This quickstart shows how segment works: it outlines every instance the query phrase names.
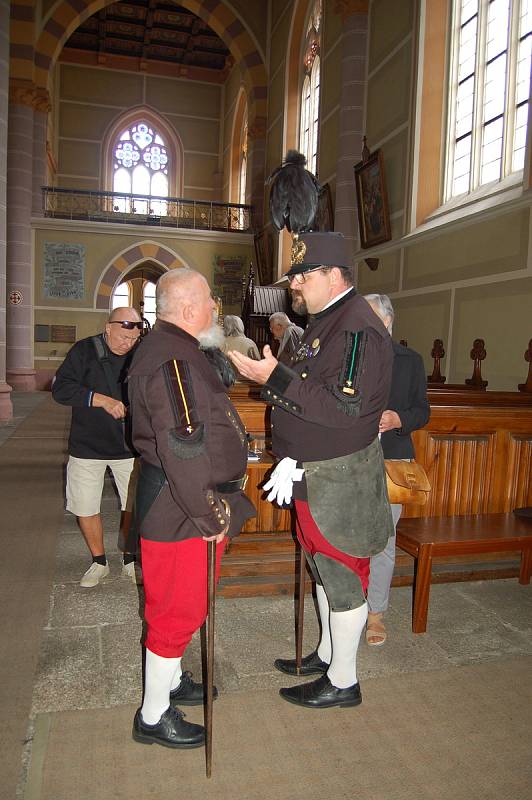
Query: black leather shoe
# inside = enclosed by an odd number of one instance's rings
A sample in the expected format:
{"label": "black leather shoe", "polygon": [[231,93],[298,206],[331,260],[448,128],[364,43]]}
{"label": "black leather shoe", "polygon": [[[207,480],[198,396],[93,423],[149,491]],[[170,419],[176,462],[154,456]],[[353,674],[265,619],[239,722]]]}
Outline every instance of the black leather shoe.
{"label": "black leather shoe", "polygon": [[[330,665],[321,660],[316,651],[314,651],[307,656],[301,659],[301,666],[299,674],[303,676],[315,674],[325,674]],[[295,659],[276,659],[273,666],[280,671],[289,675],[297,675]]]}
{"label": "black leather shoe", "polygon": [[156,725],[148,725],[142,721],[140,709],[136,712],[133,725],[132,736],[135,741],[144,744],[151,744],[156,743],[167,747],[187,749],[203,746],[205,742],[205,729],[200,725],[184,721],[182,712],[170,706],[163,714]]}
{"label": "black leather shoe", "polygon": [[311,682],[288,688],[281,688],[279,692],[282,698],[295,704],[311,708],[346,707],[359,705],[362,701],[361,691],[358,682],[349,688],[341,689],[334,687],[326,674]]}
{"label": "black leather shoe", "polygon": [[[202,705],[206,700],[206,693],[202,683],[197,683],[193,681],[191,672],[187,671],[182,674],[180,683],[178,687],[170,692],[170,700],[172,704],[181,705]],[[216,699],[218,695],[217,687],[213,687],[213,699]]]}

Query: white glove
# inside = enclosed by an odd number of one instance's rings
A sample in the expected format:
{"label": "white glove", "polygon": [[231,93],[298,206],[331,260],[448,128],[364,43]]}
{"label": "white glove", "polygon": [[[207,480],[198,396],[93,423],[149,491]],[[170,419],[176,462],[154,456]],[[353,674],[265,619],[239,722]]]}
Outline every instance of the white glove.
{"label": "white glove", "polygon": [[266,490],[271,490],[267,497],[268,501],[273,502],[274,500],[280,505],[286,504],[290,503],[292,497],[293,483],[301,480],[305,470],[297,468],[297,461],[291,458],[285,456],[277,465],[273,471],[268,482],[262,487]]}

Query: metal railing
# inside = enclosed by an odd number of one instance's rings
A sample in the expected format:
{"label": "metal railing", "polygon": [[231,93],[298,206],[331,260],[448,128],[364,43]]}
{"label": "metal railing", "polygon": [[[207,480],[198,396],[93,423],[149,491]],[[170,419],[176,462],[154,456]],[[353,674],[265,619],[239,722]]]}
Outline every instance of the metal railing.
{"label": "metal railing", "polygon": [[47,187],[42,187],[43,216],[53,218],[157,226],[187,229],[237,232],[251,232],[251,207],[246,205],[194,200],[174,197],[162,197],[122,193]]}

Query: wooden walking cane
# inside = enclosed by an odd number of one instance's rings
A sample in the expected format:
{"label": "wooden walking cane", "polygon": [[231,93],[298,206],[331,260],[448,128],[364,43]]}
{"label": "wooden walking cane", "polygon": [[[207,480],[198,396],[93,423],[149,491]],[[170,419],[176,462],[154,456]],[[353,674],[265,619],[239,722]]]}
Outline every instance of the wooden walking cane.
{"label": "wooden walking cane", "polygon": [[303,637],[304,619],[305,582],[306,564],[305,554],[303,549],[300,545],[299,550],[299,589],[297,615],[296,640],[296,674],[299,675],[301,666]]}
{"label": "wooden walking cane", "polygon": [[216,540],[210,540],[208,544],[207,552],[208,564],[207,580],[208,602],[207,635],[207,663],[206,722],[206,777],[211,778],[212,754],[213,692],[214,654],[214,633],[215,611],[215,586],[216,564]]}

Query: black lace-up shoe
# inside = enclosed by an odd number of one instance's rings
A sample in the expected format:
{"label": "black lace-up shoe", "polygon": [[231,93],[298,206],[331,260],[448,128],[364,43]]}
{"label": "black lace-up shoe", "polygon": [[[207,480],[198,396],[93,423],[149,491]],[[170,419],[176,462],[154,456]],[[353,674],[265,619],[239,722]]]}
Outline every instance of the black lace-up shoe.
{"label": "black lace-up shoe", "polygon": [[292,703],[311,708],[346,707],[359,705],[362,701],[361,691],[358,682],[351,687],[343,689],[333,686],[326,674],[311,682],[288,688],[281,688],[279,692],[282,698]]}
{"label": "black lace-up shoe", "polygon": [[[179,705],[202,705],[206,700],[206,693],[202,683],[198,683],[193,681],[191,672],[187,671],[182,674],[180,683],[178,687],[170,692],[170,700],[172,704]],[[218,695],[217,687],[213,687],[213,699],[216,699]]]}
{"label": "black lace-up shoe", "polygon": [[[301,662],[301,666],[299,674],[301,676],[316,674],[325,674],[330,665],[321,660],[315,650],[307,656],[302,658]],[[297,675],[295,659],[276,659],[273,666],[278,670],[289,675]]]}
{"label": "black lace-up shoe", "polygon": [[144,744],[151,744],[155,743],[172,748],[193,748],[203,746],[205,742],[205,729],[200,725],[184,721],[184,713],[170,706],[163,714],[157,724],[151,725],[144,724],[139,708],[136,712],[133,725],[132,736],[135,741]]}

